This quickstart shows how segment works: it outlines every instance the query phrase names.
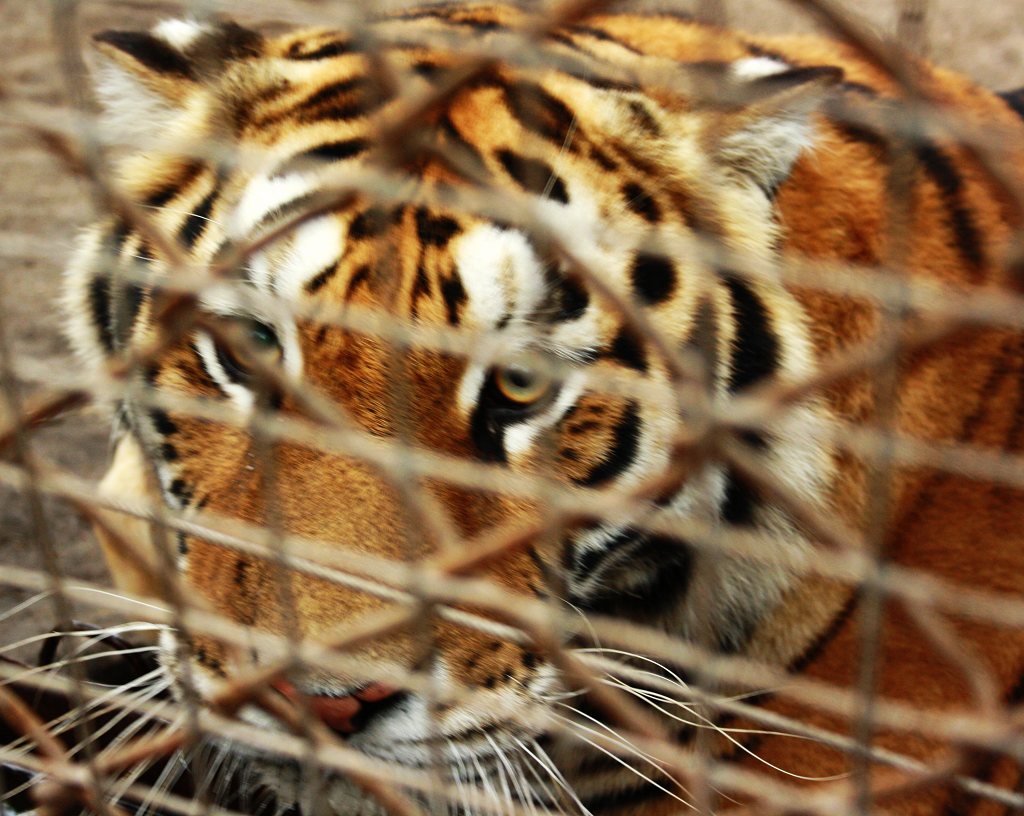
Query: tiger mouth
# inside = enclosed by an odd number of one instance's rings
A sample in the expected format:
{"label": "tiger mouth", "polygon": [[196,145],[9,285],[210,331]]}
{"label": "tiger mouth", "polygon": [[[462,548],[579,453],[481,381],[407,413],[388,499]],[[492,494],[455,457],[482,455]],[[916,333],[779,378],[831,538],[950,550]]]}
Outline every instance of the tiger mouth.
{"label": "tiger mouth", "polygon": [[370,720],[395,708],[407,698],[407,694],[392,686],[382,683],[372,683],[361,686],[347,694],[323,693],[312,691],[302,691],[286,680],[279,680],[272,684],[273,688],[294,704],[308,707],[309,712],[332,731],[345,739],[363,730]]}

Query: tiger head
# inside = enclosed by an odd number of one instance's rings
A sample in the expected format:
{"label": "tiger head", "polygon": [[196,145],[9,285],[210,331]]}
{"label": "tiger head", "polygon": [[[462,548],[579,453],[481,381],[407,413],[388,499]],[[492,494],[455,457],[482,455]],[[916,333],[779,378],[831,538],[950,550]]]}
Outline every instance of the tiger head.
{"label": "tiger head", "polygon": [[[730,270],[731,256],[770,272],[780,243],[771,197],[813,140],[812,112],[836,73],[742,55],[732,41],[700,42],[690,68],[618,43],[595,24],[548,32],[545,62],[470,61],[451,44],[462,31],[474,31],[476,52],[513,56],[524,21],[511,9],[438,9],[386,18],[357,35],[311,29],[269,37],[230,23],[163,22],[149,32],[106,32],[96,37],[105,133],[118,142],[117,187],[126,203],[86,234],[71,269],[68,301],[74,344],[93,363],[159,347],[129,378],[123,408],[127,444],[143,451],[119,484],[153,478],[172,513],[239,523],[237,536],[207,537],[179,526],[171,535],[181,592],[258,635],[247,650],[202,632],[166,648],[166,666],[181,676],[177,655],[188,654],[190,682],[207,695],[227,676],[281,659],[283,641],[322,644],[418,602],[417,615],[352,642],[323,666],[290,674],[277,688],[303,696],[353,747],[376,758],[416,767],[428,766],[437,743],[452,780],[558,748],[559,693],[578,691],[535,632],[509,634],[533,615],[503,615],[501,603],[546,604],[566,622],[553,641],[565,648],[586,643],[586,615],[611,616],[735,653],[746,653],[795,581],[785,568],[712,556],[670,525],[707,537],[725,525],[761,526],[795,552],[809,545],[785,516],[763,502],[736,474],[691,444],[719,400],[772,375],[806,375],[813,357],[798,304],[769,278]],[[820,408],[807,404],[793,411],[799,421],[748,434],[793,491],[818,498],[830,480],[831,454],[804,431]],[[289,759],[264,760],[286,798]],[[361,797],[339,781],[331,797]],[[570,750],[555,773],[573,774]],[[431,698],[430,683],[459,692]],[[235,544],[261,528],[255,548]],[[504,535],[509,546],[480,555]],[[729,104],[709,104],[709,88]]]}

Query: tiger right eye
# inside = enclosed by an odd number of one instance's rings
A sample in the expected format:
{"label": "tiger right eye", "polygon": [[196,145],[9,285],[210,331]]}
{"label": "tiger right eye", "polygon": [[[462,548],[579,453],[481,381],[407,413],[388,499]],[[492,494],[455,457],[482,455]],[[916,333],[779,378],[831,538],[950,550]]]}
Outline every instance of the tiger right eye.
{"label": "tiger right eye", "polygon": [[551,377],[538,371],[518,366],[511,366],[497,369],[494,373],[493,378],[498,391],[509,403],[522,408],[527,408],[541,401],[550,391],[553,386],[553,381]]}

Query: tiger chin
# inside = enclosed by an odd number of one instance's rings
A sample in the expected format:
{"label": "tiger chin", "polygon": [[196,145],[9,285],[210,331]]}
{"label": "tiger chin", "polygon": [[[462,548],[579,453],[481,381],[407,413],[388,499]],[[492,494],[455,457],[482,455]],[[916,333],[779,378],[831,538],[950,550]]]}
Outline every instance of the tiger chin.
{"label": "tiger chin", "polygon": [[[445,535],[472,542],[516,522],[544,524],[546,490],[611,501],[674,472],[640,510],[589,514],[485,562],[474,572],[510,596],[544,601],[571,623],[570,655],[603,655],[632,671],[616,682],[683,750],[771,776],[773,784],[846,792],[853,759],[819,740],[769,730],[748,715],[689,705],[694,666],[602,645],[587,619],[644,626],[711,654],[746,658],[847,690],[856,685],[864,599],[855,579],[805,568],[830,547],[793,505],[834,523],[893,563],[971,589],[1018,595],[1024,587],[1024,502],[1018,490],[894,457],[891,479],[874,476],[880,454],[843,443],[842,429],[884,429],[922,443],[975,445],[1013,454],[1022,446],[1022,340],[1012,327],[977,326],[903,355],[888,393],[879,366],[836,377],[734,435],[732,459],[690,450],[678,472],[680,439],[770,385],[811,381],[827,362],[879,338],[902,307],[880,304],[864,280],[884,268],[950,293],[1010,289],[1006,260],[1020,214],[968,150],[935,134],[885,135],[903,103],[900,86],[851,47],[812,37],[751,38],[667,14],[602,13],[544,30],[513,7],[439,5],[377,18],[356,34],[317,28],[269,36],[230,22],[163,21],[150,31],[99,33],[96,85],[120,194],[130,202],[85,231],[67,275],[65,312],[73,345],[89,367],[153,346],[179,279],[193,286],[198,269],[222,271],[194,295],[200,319],[134,374],[117,406],[120,439],[101,489],[111,498],[157,498],[171,515],[243,522],[380,564],[437,555]],[[693,779],[649,754],[537,644],[430,611],[420,623],[359,644],[346,667],[277,677],[273,694],[300,702],[309,717],[367,756],[418,771],[436,764],[448,794],[408,793],[456,814],[542,808],[555,812],[654,816],[686,808]],[[354,579],[191,534],[185,524],[169,535],[180,591],[229,621],[283,641],[317,643],[394,608],[394,596]],[[897,601],[888,602],[879,639],[875,688],[880,696],[941,713],[970,708],[970,679]],[[1024,123],[1006,99],[921,61],[914,75],[930,97],[965,120],[1006,136],[1002,173],[1024,178]],[[228,745],[285,806],[324,790],[330,813],[383,813],[372,793],[337,774],[310,788],[299,758]],[[272,661],[266,638],[241,651],[193,632],[163,644],[166,670],[207,698],[232,676]],[[1008,702],[1024,667],[1024,634],[943,612],[943,623]],[[96,530],[118,586],[157,598],[166,591],[140,563],[160,563],[148,524],[111,513]],[[901,773],[876,764],[867,779],[886,814],[970,813],[981,802],[945,778],[900,791]],[[761,690],[751,706],[846,736],[849,720],[786,694],[784,687]],[[872,743],[934,767],[953,751],[942,739],[877,727]],[[397,440],[447,464],[403,482],[380,451]],[[1012,789],[1020,773],[1007,759],[972,752],[958,768]],[[721,810],[760,794],[732,780],[703,791]],[[889,201],[890,175],[908,151],[913,155],[904,210]],[[247,419],[269,410],[306,432],[269,437]],[[460,347],[402,341],[404,330],[467,337]],[[492,58],[459,84],[467,44]],[[310,413],[336,418],[354,449],[310,422]],[[756,551],[716,550],[736,530]],[[273,733],[285,725],[248,709],[242,716]],[[448,83],[449,93],[419,111],[413,102]],[[371,316],[385,316],[399,332],[375,334]],[[736,463],[746,461],[770,476],[774,490]],[[432,700],[429,687],[461,693]],[[801,260],[804,278],[782,271]]]}

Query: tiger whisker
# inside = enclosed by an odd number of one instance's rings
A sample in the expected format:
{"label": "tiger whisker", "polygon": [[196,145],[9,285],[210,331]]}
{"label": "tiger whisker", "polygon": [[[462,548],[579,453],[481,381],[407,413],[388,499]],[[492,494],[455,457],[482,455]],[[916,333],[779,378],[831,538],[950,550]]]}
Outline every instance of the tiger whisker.
{"label": "tiger whisker", "polygon": [[36,604],[52,596],[51,591],[45,591],[37,594],[31,597],[0,614],[0,623],[5,621],[18,614],[27,610]]}
{"label": "tiger whisker", "polygon": [[141,631],[162,631],[165,627],[155,626],[148,624],[128,624],[124,625],[113,626],[95,630],[81,631],[56,631],[28,637],[10,644],[0,647],[0,654],[9,652],[54,638],[68,638],[85,639],[89,641],[86,645],[100,641],[107,636],[119,636],[123,634]]}
{"label": "tiger whisker", "polygon": [[[552,712],[553,716],[565,723],[578,739],[610,758],[641,779],[659,789],[691,810],[697,809],[692,803],[687,801],[631,764],[619,755],[587,737],[587,733],[597,736],[601,732],[588,727],[569,717],[565,717]],[[612,734],[609,740],[629,753],[638,757],[672,780],[686,796],[692,795],[687,789],[673,777],[655,760],[624,740],[611,729],[595,720]],[[575,713],[593,719],[582,712],[567,706]]]}
{"label": "tiger whisker", "polygon": [[[634,688],[616,679],[603,681],[637,697],[666,716],[688,726],[710,730],[718,733],[743,752],[765,765],[779,772],[804,781],[822,782],[835,781],[849,777],[848,773],[818,777],[806,776],[790,772],[765,760],[733,736],[733,734],[745,734],[782,737],[812,741],[817,741],[811,736],[766,729],[748,729],[723,727],[685,703],[647,690]],[[679,717],[653,702],[652,699],[658,699],[667,703],[680,706],[698,718],[700,722]]]}
{"label": "tiger whisker", "polygon": [[590,816],[590,811],[586,807],[547,754],[536,740],[530,740],[536,752],[531,751],[529,747],[517,738],[513,737],[514,741],[518,744],[523,753],[530,757],[548,772],[551,777],[578,808],[582,816]]}

